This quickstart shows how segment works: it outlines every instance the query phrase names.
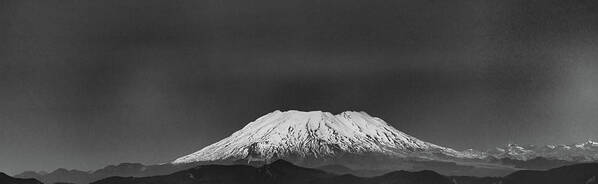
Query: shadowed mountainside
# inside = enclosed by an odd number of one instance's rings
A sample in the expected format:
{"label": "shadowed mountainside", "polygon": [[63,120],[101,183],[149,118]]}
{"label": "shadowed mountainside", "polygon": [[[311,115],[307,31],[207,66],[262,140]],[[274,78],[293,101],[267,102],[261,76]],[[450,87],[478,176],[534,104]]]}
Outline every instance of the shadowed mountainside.
{"label": "shadowed mountainside", "polygon": [[400,171],[391,172],[383,175],[371,177],[360,177],[348,174],[340,175],[327,172],[316,169],[305,168],[297,166],[283,160],[279,160],[270,164],[259,167],[255,167],[243,165],[205,165],[167,175],[137,178],[133,177],[112,177],[97,181],[91,184],[161,184],[165,183],[174,184],[188,184],[211,183],[229,184],[244,183],[279,184],[289,184],[310,183],[317,184],[332,183],[355,184],[377,184],[390,183],[413,184],[493,184],[497,183],[508,184],[544,184],[548,183],[559,184],[570,184],[574,183],[587,184],[598,184],[597,180],[598,174],[598,163],[580,164],[562,167],[544,171],[518,171],[504,177],[485,177],[453,176],[444,176],[432,171],[425,170],[416,172]]}
{"label": "shadowed mountainside", "polygon": [[221,165],[209,165],[201,166],[191,169],[174,173],[169,175],[139,178],[129,177],[114,177],[108,178],[92,183],[93,184],[154,184],[171,183],[176,184],[207,183],[235,184],[238,183],[262,183],[266,184],[271,183],[307,183],[313,180],[318,179],[334,177],[335,175],[319,170],[299,167],[282,160],[278,160],[271,164],[256,168],[251,166],[243,165],[233,165],[229,166]]}
{"label": "shadowed mountainside", "polygon": [[[207,163],[181,164],[144,165],[136,163],[124,163],[116,165],[111,165],[98,170],[89,172],[76,170],[58,169],[49,173],[40,173],[29,171],[13,176],[19,178],[34,178],[47,184],[60,183],[87,184],[102,179],[114,176],[131,177],[143,177],[169,174],[196,166],[210,164],[226,164],[224,163]],[[401,162],[391,161],[386,161],[386,164],[397,165],[397,167],[380,169],[357,169],[348,167],[340,164],[326,165],[314,168],[338,175],[350,174],[360,177],[369,177],[378,176],[398,170],[416,171],[425,170],[431,170],[440,174],[450,176],[460,176],[495,177],[505,176],[516,171],[505,169],[501,170],[496,168],[485,168],[470,166],[460,165],[450,162],[426,161],[405,161]],[[571,162],[539,158],[523,161],[504,158],[491,161],[498,164],[507,165],[522,169],[529,169],[542,170],[575,164]],[[358,164],[374,164],[384,161],[376,160],[359,160]],[[240,160],[235,164],[246,164],[246,160]]]}
{"label": "shadowed mountainside", "polygon": [[535,157],[535,158],[527,160],[520,160],[508,158],[501,158],[494,161],[503,165],[508,165],[516,167],[516,168],[534,170],[545,170],[564,166],[569,165],[578,164],[579,162],[568,161],[564,160],[551,159],[542,157]]}
{"label": "shadowed mountainside", "polygon": [[5,174],[0,172],[0,184],[41,184],[43,183],[35,179],[28,179],[14,178]]}
{"label": "shadowed mountainside", "polygon": [[46,174],[42,174],[30,171],[24,172],[13,177],[18,178],[34,178],[47,184],[60,183],[86,184],[105,178],[115,176],[140,177],[162,175],[168,174],[196,166],[201,163],[191,164],[183,164],[175,165],[171,164],[155,165],[144,165],[137,163],[123,163],[116,165],[111,165],[98,170],[89,172],[76,170],[69,170],[61,168]]}
{"label": "shadowed mountainside", "polygon": [[[381,184],[386,183],[419,184],[500,184],[571,184],[575,183],[586,184],[598,184],[598,163],[591,163],[571,165],[543,171],[524,170],[515,172],[503,177],[444,176],[432,171],[425,170],[416,172],[402,171],[396,171],[381,175],[368,177],[362,177],[349,174],[341,174],[322,170],[335,170],[341,172],[352,172],[349,168],[338,166],[329,166],[316,169],[299,167],[283,160],[279,160],[272,163],[259,167],[244,165],[203,165],[165,175],[134,177],[113,176],[90,183],[93,184],[187,184],[214,183],[225,184],[248,183],[273,184],[289,184],[310,183],[317,184],[332,183],[355,184]],[[137,164],[122,164],[115,166],[110,166],[92,173],[108,175],[140,174],[132,171],[147,170],[148,165],[141,167]],[[18,179],[0,173],[0,184],[43,184],[39,181],[34,179]],[[56,173],[71,172],[60,168]],[[154,171],[143,173],[148,175]]]}
{"label": "shadowed mountainside", "polygon": [[278,184],[297,184],[312,183],[316,184],[323,183],[391,183],[414,184],[424,184],[428,183],[441,184],[451,184],[450,179],[434,172],[430,171],[411,172],[403,171],[392,172],[378,177],[364,178],[351,175],[338,175],[315,169],[305,168],[300,167],[283,160],[278,160],[271,164],[260,167],[254,167],[242,165],[234,165],[230,166],[214,165],[201,166],[191,169],[164,176],[146,177],[142,178],[126,177],[112,177],[92,183],[93,184],[160,184],[164,183],[181,184],[206,183],[233,184],[243,183]]}
{"label": "shadowed mountainside", "polygon": [[598,163],[586,163],[584,164],[580,164],[568,166],[561,167],[544,171],[532,171],[528,170],[520,171],[513,173],[503,178],[503,184],[514,184],[557,183],[567,183],[572,184],[576,183],[585,184],[598,184]]}

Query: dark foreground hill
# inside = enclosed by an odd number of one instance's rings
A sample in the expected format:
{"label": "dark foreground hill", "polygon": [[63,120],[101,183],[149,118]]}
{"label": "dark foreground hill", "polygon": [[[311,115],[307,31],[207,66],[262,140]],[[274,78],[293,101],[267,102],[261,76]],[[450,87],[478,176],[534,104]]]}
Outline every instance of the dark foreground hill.
{"label": "dark foreground hill", "polygon": [[[170,174],[179,171],[192,168],[198,165],[215,164],[227,164],[225,163],[209,163],[175,164],[145,165],[134,163],[123,163],[116,165],[112,165],[93,171],[86,171],[59,169],[49,173],[41,173],[29,171],[13,176],[16,178],[33,178],[47,184],[61,183],[86,184],[106,178],[114,176],[129,177],[145,177]],[[321,170],[338,175],[350,174],[361,177],[367,177],[378,176],[398,170],[418,171],[421,170],[431,170],[445,176],[478,176],[482,177],[491,176],[495,177],[504,176],[514,172],[514,169],[486,168],[462,165],[450,162],[428,161],[406,161],[400,162],[396,161],[366,160],[358,160],[357,164],[368,164],[375,165],[375,163],[383,162],[388,165],[393,165],[393,167],[377,170],[354,169],[341,165],[326,165],[315,168]],[[493,161],[505,165],[512,165],[512,167],[519,167],[522,169],[530,169],[523,166],[533,165],[532,169],[546,169],[564,165],[572,165],[564,162],[539,158],[528,161],[520,161],[504,159]],[[243,160],[235,164],[246,164],[247,160]]]}
{"label": "dark foreground hill", "polygon": [[243,165],[205,165],[167,175],[146,177],[112,177],[100,180],[91,184],[209,184],[213,183],[224,184],[250,184],[254,183],[259,184],[332,184],[336,183],[343,184],[384,184],[388,183],[409,184],[495,184],[497,183],[506,184],[598,184],[598,163],[572,165],[544,171],[518,171],[504,177],[484,177],[486,178],[462,176],[457,177],[449,176],[444,176],[432,171],[421,171],[417,172],[397,171],[374,177],[360,177],[348,174],[342,175],[335,174],[315,169],[299,167],[283,160],[279,160],[271,164],[260,167],[255,167]]}
{"label": "dark foreground hill", "polygon": [[120,176],[143,177],[149,176],[164,175],[191,168],[196,165],[184,164],[175,165],[171,164],[155,165],[144,165],[136,163],[123,163],[116,165],[111,165],[98,170],[89,172],[76,170],[58,169],[52,172],[42,174],[30,171],[24,172],[13,177],[18,178],[34,178],[47,184],[62,183],[86,184],[105,178],[115,176]]}
{"label": "dark foreground hill", "polygon": [[583,184],[598,184],[598,163],[588,163],[584,164],[580,164],[568,166],[561,167],[544,171],[519,171],[511,174],[503,178],[503,184],[532,184],[541,183],[570,184],[574,184],[578,183]]}
{"label": "dark foreground hill", "polygon": [[0,184],[42,184],[41,182],[35,179],[26,179],[14,178],[7,175],[3,173],[0,173]]}
{"label": "dark foreground hill", "polygon": [[230,166],[220,165],[211,165],[199,166],[195,168],[174,173],[169,175],[137,178],[131,177],[112,177],[95,182],[92,184],[163,184],[167,183],[174,184],[212,183],[228,184],[249,183],[261,183],[265,184],[272,183],[307,183],[317,179],[333,177],[336,176],[319,170],[299,167],[285,161],[280,160],[270,164],[258,168],[245,165],[234,165]]}
{"label": "dark foreground hill", "polygon": [[480,178],[463,176],[457,177],[450,177],[455,183],[462,184],[598,184],[598,163],[587,163],[583,164],[579,164],[561,167],[544,171],[524,170],[515,172],[504,177],[490,177]]}
{"label": "dark foreground hill", "polygon": [[163,176],[145,177],[141,178],[127,177],[113,177],[104,179],[91,184],[193,184],[208,183],[231,184],[237,184],[241,183],[248,184],[299,184],[312,183],[316,184],[335,183],[391,183],[414,184],[424,184],[428,183],[441,184],[449,184],[453,183],[448,178],[431,171],[412,172],[400,171],[389,173],[383,176],[368,178],[363,178],[350,175],[337,175],[315,169],[305,168],[297,166],[283,160],[279,160],[271,164],[260,167],[256,167],[241,165],[226,166],[218,165],[211,165],[201,166],[191,169]]}

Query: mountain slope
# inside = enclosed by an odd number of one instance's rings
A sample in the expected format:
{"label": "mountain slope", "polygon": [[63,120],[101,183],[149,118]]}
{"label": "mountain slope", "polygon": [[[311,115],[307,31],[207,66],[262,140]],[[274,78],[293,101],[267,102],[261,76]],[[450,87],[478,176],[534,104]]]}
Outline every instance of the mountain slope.
{"label": "mountain slope", "polygon": [[130,177],[126,178],[122,177],[115,177],[104,179],[91,184],[161,184],[165,183],[176,184],[191,184],[202,183],[209,184],[213,183],[224,184],[232,184],[245,183],[250,184],[254,183],[258,184],[301,184],[310,183],[317,184],[321,183],[332,184],[337,183],[374,184],[391,183],[414,184],[452,184],[449,179],[432,171],[410,172],[402,171],[392,172],[378,177],[366,178],[357,177],[352,175],[337,175],[313,169],[299,167],[283,160],[279,160],[258,168],[244,165],[231,165],[227,166],[219,165],[211,165],[201,166],[191,169],[163,176],[136,178]]}
{"label": "mountain slope", "polygon": [[0,184],[44,184],[34,179],[26,179],[14,178],[9,176],[5,174],[0,172]]}
{"label": "mountain slope", "polygon": [[191,164],[179,164],[175,165],[171,164],[153,165],[144,165],[137,163],[123,163],[116,165],[110,165],[98,170],[88,172],[75,170],[59,169],[49,173],[38,173],[29,171],[13,176],[17,178],[34,178],[47,184],[60,183],[64,183],[85,184],[105,178],[114,176],[133,177],[139,177],[169,174],[178,171],[190,168],[196,165]]}
{"label": "mountain slope", "polygon": [[585,164],[579,164],[561,167],[544,171],[527,171],[529,170],[515,172],[503,178],[502,181],[505,184],[534,184],[539,183],[571,184],[575,183],[590,184],[598,184],[598,163],[587,163]]}
{"label": "mountain slope", "polygon": [[283,160],[279,160],[270,164],[257,168],[245,165],[209,165],[199,166],[195,168],[174,173],[169,175],[139,178],[127,177],[115,177],[107,178],[91,184],[161,184],[165,183],[178,184],[205,183],[233,184],[244,183],[274,184],[275,183],[296,184],[309,183],[317,179],[332,177],[336,176],[319,170],[299,167]]}
{"label": "mountain slope", "polygon": [[364,112],[355,112],[349,111],[334,115],[328,112],[314,111],[309,112],[293,111],[275,111],[259,118],[226,138],[189,155],[181,157],[173,161],[174,164],[189,163],[201,161],[237,160],[242,159],[255,159],[272,160],[280,158],[293,161],[295,163],[301,163],[312,160],[328,160],[347,155],[373,155],[400,158],[406,158],[410,157],[428,159],[457,158],[470,158],[470,155],[423,141],[399,131],[379,118],[372,117]]}
{"label": "mountain slope", "polygon": [[372,177],[360,177],[352,175],[340,175],[329,173],[314,169],[299,167],[283,160],[279,160],[261,167],[255,167],[244,165],[205,165],[167,175],[159,176],[135,178],[136,177],[115,177],[107,178],[91,184],[162,184],[166,183],[171,184],[217,184],[236,184],[240,183],[279,184],[303,184],[307,183],[316,184],[386,184],[390,183],[413,184],[527,184],[572,184],[576,183],[585,184],[598,184],[598,163],[572,165],[544,171],[517,171],[505,177],[486,177],[482,178],[465,176],[444,176],[432,171],[420,171],[416,172],[398,171],[391,172],[383,175]]}
{"label": "mountain slope", "polygon": [[539,171],[540,170],[525,170],[517,171],[503,177],[483,177],[483,178],[464,176],[455,176],[449,177],[454,183],[463,184],[577,184],[575,183],[584,184],[598,184],[598,163],[585,163],[583,164],[577,164],[560,167],[552,169]]}
{"label": "mountain slope", "polygon": [[413,172],[401,171],[396,171],[385,174],[380,176],[372,177],[359,177],[351,175],[343,175],[334,177],[326,178],[319,179],[314,181],[313,184],[385,184],[389,183],[412,184],[454,184],[450,179],[435,172],[426,170],[424,171]]}

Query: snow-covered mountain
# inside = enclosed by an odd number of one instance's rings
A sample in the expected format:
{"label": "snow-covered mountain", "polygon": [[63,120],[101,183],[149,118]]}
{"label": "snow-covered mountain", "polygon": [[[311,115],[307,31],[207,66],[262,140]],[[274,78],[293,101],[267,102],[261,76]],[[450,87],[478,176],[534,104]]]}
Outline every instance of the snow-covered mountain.
{"label": "snow-covered mountain", "polygon": [[248,124],[240,130],[225,138],[194,153],[179,158],[171,162],[174,164],[217,161],[231,161],[243,159],[253,159],[272,160],[280,158],[291,160],[328,160],[349,155],[375,155],[399,158],[413,158],[434,160],[456,158],[461,159],[476,158],[480,155],[467,152],[462,152],[423,141],[399,131],[379,118],[373,117],[364,112],[347,111],[336,115],[326,112],[317,111],[305,112],[292,110],[290,111],[275,111],[263,116]]}
{"label": "snow-covered mountain", "polygon": [[594,161],[598,161],[598,142],[593,141],[589,140],[589,141],[581,143],[576,144],[564,145],[548,145],[544,146],[526,145],[523,146],[515,144],[509,144],[503,147],[499,147],[488,151],[488,155],[491,155],[497,158],[507,158],[519,160],[529,160],[537,157],[541,157],[550,159],[570,161],[581,162]]}

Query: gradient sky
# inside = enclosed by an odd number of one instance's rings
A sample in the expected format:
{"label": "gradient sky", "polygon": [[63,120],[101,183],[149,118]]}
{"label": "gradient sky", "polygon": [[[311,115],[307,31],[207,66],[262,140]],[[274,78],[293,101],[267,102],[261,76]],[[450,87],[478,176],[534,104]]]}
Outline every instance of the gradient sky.
{"label": "gradient sky", "polygon": [[510,143],[533,144],[568,144],[598,138],[598,0],[557,1],[553,0],[477,0],[448,2],[439,0],[280,0],[124,1],[120,0],[98,1],[37,1],[0,1],[0,171],[13,174],[26,170],[53,170],[60,167],[87,170],[123,162],[162,163],[192,152],[223,138],[262,115],[275,110],[320,110],[338,113],[347,110],[365,111],[383,119],[406,133],[430,142],[459,149],[471,148],[484,149]]}

